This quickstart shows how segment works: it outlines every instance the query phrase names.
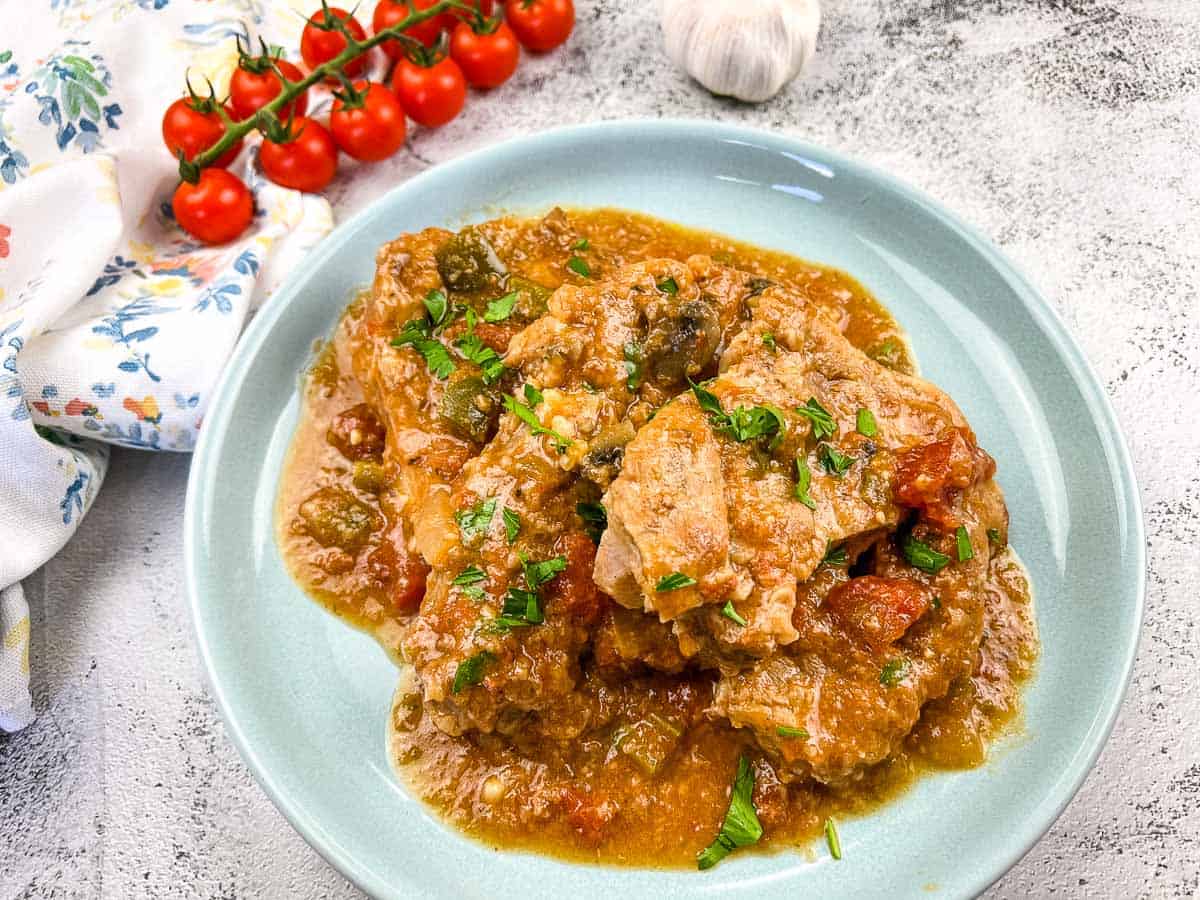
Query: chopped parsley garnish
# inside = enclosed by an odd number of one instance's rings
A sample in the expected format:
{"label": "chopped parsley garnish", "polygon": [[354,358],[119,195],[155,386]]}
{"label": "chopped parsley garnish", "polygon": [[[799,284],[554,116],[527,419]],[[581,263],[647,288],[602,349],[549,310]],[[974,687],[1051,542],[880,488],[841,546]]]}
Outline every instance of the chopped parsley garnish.
{"label": "chopped parsley garnish", "polygon": [[464,509],[457,510],[454,515],[465,544],[472,544],[478,538],[486,534],[495,512],[496,499],[479,500],[474,506]]}
{"label": "chopped parsley garnish", "polygon": [[890,367],[894,366],[899,362],[897,353],[898,349],[897,342],[890,337],[881,344],[869,351],[868,355],[874,360],[882,365]]}
{"label": "chopped parsley garnish", "polygon": [[573,441],[546,427],[542,426],[537,416],[530,407],[511,395],[505,394],[503,398],[504,407],[527,425],[534,436],[546,436],[552,439],[559,454],[564,453]]}
{"label": "chopped parsley garnish", "polygon": [[844,547],[833,547],[831,543],[827,548],[827,552],[822,561],[823,564],[840,567],[846,565],[848,560],[847,553]]}
{"label": "chopped parsley garnish", "polygon": [[834,436],[837,432],[837,425],[830,412],[823,407],[816,399],[810,397],[804,407],[795,407],[795,412],[809,419],[812,427],[813,436],[819,441]]}
{"label": "chopped parsley garnish", "polygon": [[857,410],[856,419],[856,430],[865,437],[874,437],[877,433],[877,424],[874,416],[872,412],[864,407]]}
{"label": "chopped parsley garnish", "polygon": [[530,590],[536,590],[546,583],[554,579],[559,574],[566,569],[566,561],[564,557],[560,556],[537,562],[532,562],[522,557],[522,564],[525,580]]}
{"label": "chopped parsley garnish", "polygon": [[722,610],[722,615],[729,619],[738,625],[744,627],[748,624],[746,621],[735,609],[731,600],[726,602]]}
{"label": "chopped parsley garnish", "polygon": [[817,505],[815,500],[809,493],[811,482],[811,471],[805,457],[801,455],[796,457],[795,462],[797,478],[793,493],[795,498],[811,509],[815,510]]}
{"label": "chopped parsley garnish", "polygon": [[466,586],[480,583],[487,578],[486,574],[479,566],[471,565],[464,569],[458,576],[453,579],[452,584],[458,586]]}
{"label": "chopped parsley garnish", "polygon": [[501,613],[492,623],[494,630],[501,632],[507,632],[514,628],[531,626],[544,622],[544,615],[540,605],[538,594],[534,591],[513,587],[509,587],[506,593]]}
{"label": "chopped parsley garnish", "polygon": [[591,277],[591,271],[587,262],[579,256],[572,256],[567,263],[567,268],[584,279]]}
{"label": "chopped parsley garnish", "polygon": [[770,404],[749,408],[740,406],[730,413],[725,413],[718,398],[704,387],[689,380],[692,391],[701,409],[709,415],[712,427],[719,433],[725,434],[740,442],[758,439],[766,439],[768,449],[774,449],[782,439],[787,427],[782,411]]}
{"label": "chopped parsley garnish", "polygon": [[483,679],[485,669],[496,661],[496,656],[490,652],[485,650],[459,663],[456,669],[452,684],[452,693],[456,694],[468,687],[478,685]]}
{"label": "chopped parsley garnish", "polygon": [[676,590],[695,585],[697,581],[689,576],[679,572],[674,573],[661,577],[656,586],[656,592],[667,592]]}
{"label": "chopped parsley garnish", "polygon": [[502,511],[502,517],[505,528],[507,541],[509,545],[514,544],[521,528],[521,521],[518,513],[506,507]]}
{"label": "chopped parsley garnish", "polygon": [[590,243],[589,238],[583,237],[577,241],[572,245],[571,249],[579,251],[585,251],[589,249]]}
{"label": "chopped parsley garnish", "polygon": [[974,557],[974,553],[968,532],[965,526],[960,525],[956,530],[956,544],[957,560],[960,562],[968,561]]}
{"label": "chopped parsley garnish", "polygon": [[496,323],[504,321],[510,317],[519,297],[519,292],[512,291],[499,298],[489,301],[483,316],[484,321],[490,323]]}
{"label": "chopped parsley garnish", "polygon": [[670,295],[676,295],[678,292],[678,285],[676,280],[671,276],[656,284],[656,288],[661,292]]}
{"label": "chopped parsley garnish", "polygon": [[775,337],[772,332],[765,332],[762,337],[762,343],[766,346],[773,352],[777,352],[777,345]]}
{"label": "chopped parsley garnish", "polygon": [[821,443],[818,447],[818,456],[827,472],[836,477],[841,477],[851,466],[855,462],[855,457],[841,453],[837,448],[828,443]]}
{"label": "chopped parsley garnish", "polygon": [[531,408],[534,408],[544,401],[544,396],[540,390],[531,384],[527,383],[524,386],[523,391],[526,401]]}
{"label": "chopped parsley garnish", "polygon": [[902,554],[909,563],[920,570],[929,574],[936,574],[943,568],[951,562],[950,557],[933,549],[927,544],[915,538],[910,534],[905,534],[902,539],[901,546]]}
{"label": "chopped parsley garnish", "polygon": [[778,736],[791,739],[807,739],[811,736],[805,729],[801,728],[781,725],[776,727],[776,732]]}
{"label": "chopped parsley garnish", "polygon": [[595,544],[599,544],[601,537],[607,526],[607,515],[605,507],[599,502],[581,502],[576,505],[576,512],[585,524],[585,529]]}
{"label": "chopped parsley garnish", "polygon": [[635,342],[628,342],[623,347],[624,362],[627,374],[627,387],[632,392],[636,392],[640,386],[642,378],[642,346]]}
{"label": "chopped parsley garnish", "polygon": [[471,330],[453,342],[455,346],[465,359],[481,367],[484,384],[494,384],[504,373],[505,368],[501,359],[495,350],[484,344],[477,334]]}
{"label": "chopped parsley garnish", "polygon": [[891,660],[884,665],[881,671],[879,679],[880,683],[886,686],[891,687],[895,686],[903,680],[907,672],[908,666],[908,661],[902,657]]}
{"label": "chopped parsley garnish", "polygon": [[399,334],[390,342],[393,347],[402,347],[410,344],[423,358],[431,374],[440,380],[445,380],[456,368],[447,348],[431,336],[433,326],[428,319],[408,321]]}
{"label": "chopped parsley garnish", "polygon": [[834,822],[832,818],[827,818],[824,825],[824,832],[826,840],[831,856],[836,860],[842,860],[842,853],[839,836]]}
{"label": "chopped parsley garnish", "polygon": [[706,870],[717,864],[735,849],[757,843],[764,833],[753,802],[754,773],[747,758],[743,756],[739,758],[737,772],[731,793],[730,804],[719,832],[712,844],[697,855],[697,862],[699,870]]}
{"label": "chopped parsley garnish", "polygon": [[445,294],[441,290],[434,289],[429,291],[423,299],[423,303],[428,313],[429,319],[434,329],[440,328],[446,323],[453,310]]}
{"label": "chopped parsley garnish", "polygon": [[995,528],[988,528],[986,532],[988,539],[994,544],[1000,547],[1001,541],[1001,537],[999,529]]}
{"label": "chopped parsley garnish", "polygon": [[492,628],[504,634],[514,628],[541,624],[544,620],[544,615],[537,590],[543,585],[553,579],[566,568],[565,557],[556,557],[538,562],[531,562],[522,555],[521,559],[526,588],[511,587],[507,590],[500,616],[493,621]]}

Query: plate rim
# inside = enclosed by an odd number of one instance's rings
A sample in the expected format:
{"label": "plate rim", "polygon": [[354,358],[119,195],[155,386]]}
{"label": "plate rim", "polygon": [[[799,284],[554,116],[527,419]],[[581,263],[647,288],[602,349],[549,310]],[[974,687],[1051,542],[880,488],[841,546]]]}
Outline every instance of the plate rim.
{"label": "plate rim", "polygon": [[191,625],[207,685],[220,713],[225,730],[254,779],[294,830],[333,868],[372,898],[404,886],[380,881],[369,871],[364,871],[348,850],[322,837],[320,823],[309,816],[292,795],[278,785],[257,754],[224,691],[201,620],[203,603],[199,591],[197,540],[201,515],[201,493],[210,480],[206,473],[230,419],[228,385],[243,378],[266,339],[286,311],[293,286],[303,272],[325,264],[378,207],[427,180],[446,177],[458,169],[474,167],[492,155],[539,148],[547,139],[572,142],[635,130],[646,136],[675,137],[693,135],[699,139],[742,143],[829,160],[841,170],[875,182],[914,205],[963,239],[1010,287],[1065,366],[1099,432],[1101,447],[1120,483],[1114,496],[1127,513],[1128,543],[1133,555],[1133,629],[1119,667],[1118,689],[1110,693],[1080,745],[1086,751],[1073,760],[1071,777],[1052,804],[1039,803],[1026,821],[1025,837],[1015,842],[994,867],[970,877],[967,896],[977,896],[1005,875],[1041,840],[1074,799],[1107,744],[1128,693],[1144,623],[1147,577],[1144,515],[1136,473],[1121,424],[1100,378],[1061,316],[990,238],[921,190],[856,157],[771,129],[695,118],[645,119],[625,118],[575,124],[490,143],[430,167],[396,185],[335,227],[301,266],[292,270],[257,312],[238,339],[215,385],[193,453],[185,499],[183,536],[184,574]]}

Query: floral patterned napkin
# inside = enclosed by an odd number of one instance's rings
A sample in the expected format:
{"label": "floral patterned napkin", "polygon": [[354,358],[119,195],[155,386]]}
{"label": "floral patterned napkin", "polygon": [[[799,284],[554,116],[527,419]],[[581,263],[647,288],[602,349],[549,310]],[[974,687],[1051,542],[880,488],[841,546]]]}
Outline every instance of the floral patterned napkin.
{"label": "floral patterned napkin", "polygon": [[19,582],[57,552],[74,532],[104,479],[110,443],[146,449],[187,451],[193,447],[212,388],[250,313],[288,270],[333,227],[327,200],[275,187],[260,178],[251,148],[232,166],[256,192],[257,218],[248,233],[230,245],[209,249],[190,240],[171,219],[170,198],[177,181],[174,163],[161,145],[160,124],[164,107],[181,94],[185,69],[201,84],[204,74],[223,86],[236,62],[234,33],[260,33],[294,50],[306,10],[282,0],[35,0],[21,6],[21,27],[10,27],[0,48],[0,729],[18,730],[33,718],[29,692],[29,618]]}

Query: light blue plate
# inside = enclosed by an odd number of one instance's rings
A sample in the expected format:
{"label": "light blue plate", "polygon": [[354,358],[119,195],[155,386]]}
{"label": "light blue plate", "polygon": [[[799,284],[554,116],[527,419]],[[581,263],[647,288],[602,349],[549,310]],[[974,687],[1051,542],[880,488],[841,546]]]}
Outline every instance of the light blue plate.
{"label": "light blue plate", "polygon": [[[357,885],[379,897],[689,897],[968,897],[984,889],[1031,847],[1075,794],[1110,731],[1131,669],[1142,613],[1144,583],[1143,526],[1132,469],[1111,408],[1095,376],[1051,309],[989,243],[935,204],[885,175],[789,137],[708,123],[645,121],[575,127],[505,143],[441,165],[400,186],[334,232],[261,310],[237,348],[205,423],[192,467],[185,522],[187,579],[201,654],[230,734],[263,788],[308,842]],[[1024,734],[1001,743],[982,769],[926,778],[896,802],[867,817],[841,823],[842,862],[823,852],[740,853],[707,873],[593,867],[485,848],[443,825],[398,785],[385,760],[385,724],[397,672],[371,639],[343,625],[303,595],[282,567],[271,531],[277,476],[296,419],[299,381],[315,339],[327,336],[355,286],[370,282],[376,247],[400,232],[491,217],[499,210],[536,213],[553,205],[627,207],[837,266],[859,278],[908,328],[925,375],[956,398],[997,464],[1012,516],[1013,541],[1032,573],[1043,646],[1041,666],[1026,695]]]}

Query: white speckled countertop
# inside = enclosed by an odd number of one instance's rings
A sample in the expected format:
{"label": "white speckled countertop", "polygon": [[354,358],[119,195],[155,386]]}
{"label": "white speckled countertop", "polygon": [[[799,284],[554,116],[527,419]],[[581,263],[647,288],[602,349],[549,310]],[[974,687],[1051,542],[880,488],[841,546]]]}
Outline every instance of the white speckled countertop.
{"label": "white speckled countertop", "polygon": [[[753,107],[713,98],[673,69],[662,53],[654,5],[623,0],[579,0],[577,33],[564,51],[524,65],[510,84],[486,97],[474,96],[465,115],[440,132],[415,134],[412,151],[388,163],[397,179],[481,144],[578,120],[638,116],[724,119],[789,132],[859,157],[920,187],[992,236],[1062,314],[1104,381],[1123,423],[1140,481],[1149,539],[1149,594],[1139,659],[1117,728],[1085,787],[1049,833],[987,897],[1189,897],[1200,894],[1200,691],[1195,690],[1200,613],[1200,106],[1200,3],[1195,0],[827,0],[818,58],[807,76],[770,103]],[[182,582],[181,518],[189,458],[118,450],[101,496],[68,548],[26,583],[33,617],[33,690],[39,720],[23,733],[0,738],[0,897],[351,898],[359,895],[294,834],[251,778],[228,739],[206,692],[190,633]],[[365,188],[341,187],[343,215],[371,200]]]}

